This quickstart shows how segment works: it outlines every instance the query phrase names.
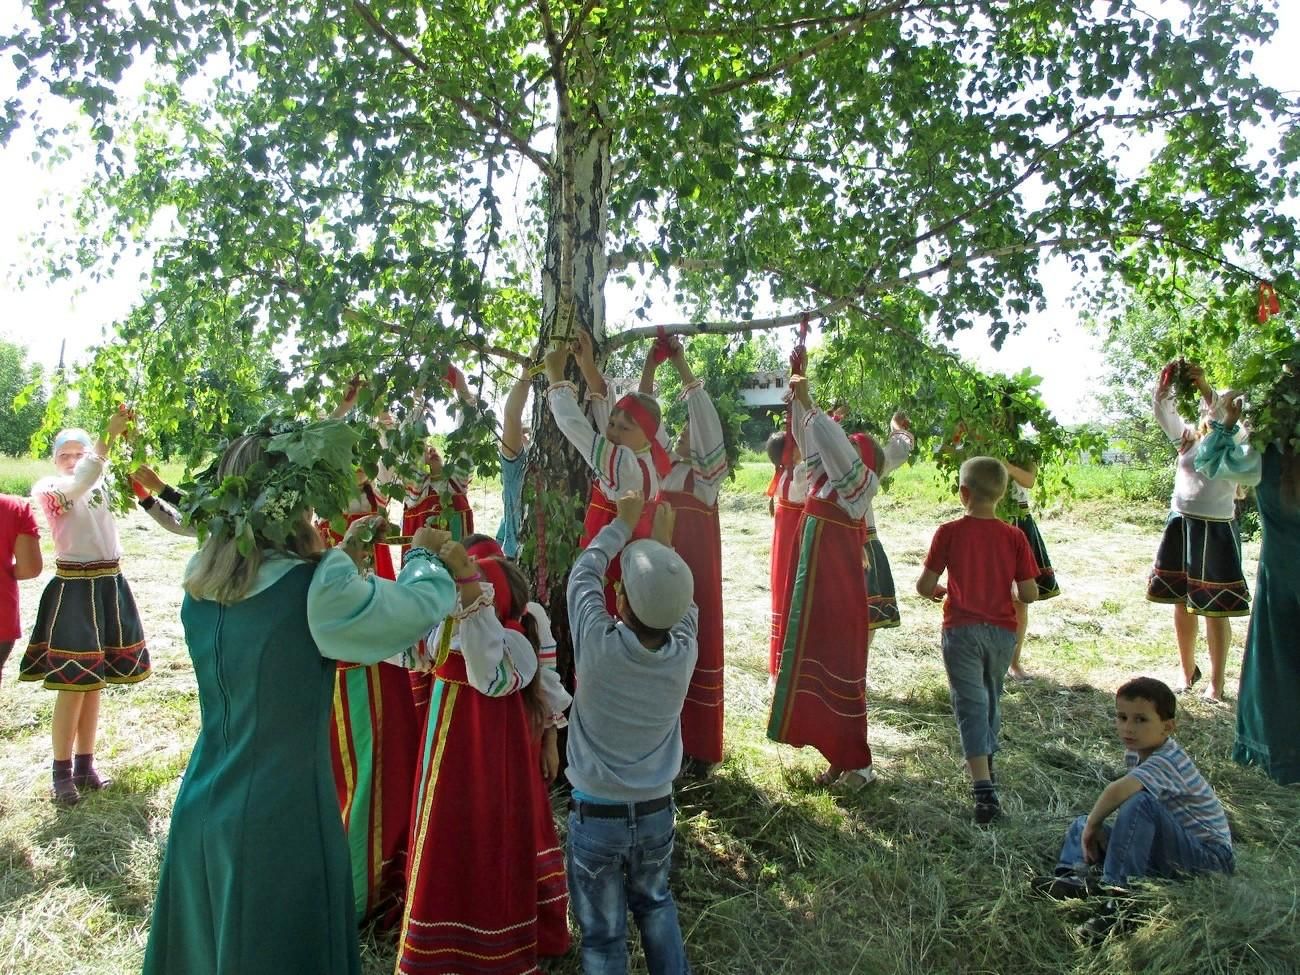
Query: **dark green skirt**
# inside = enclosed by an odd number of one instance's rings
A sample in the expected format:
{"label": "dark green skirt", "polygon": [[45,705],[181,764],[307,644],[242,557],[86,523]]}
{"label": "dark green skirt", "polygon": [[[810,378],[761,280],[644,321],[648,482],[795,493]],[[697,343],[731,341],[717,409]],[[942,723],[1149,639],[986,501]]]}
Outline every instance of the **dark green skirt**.
{"label": "dark green skirt", "polygon": [[1026,537],[1040,572],[1036,578],[1038,590],[1038,601],[1051,598],[1060,594],[1060,589],[1043,539],[1034,519],[1030,513],[1028,503],[1019,502],[1020,513],[1012,522]]}
{"label": "dark green skirt", "polygon": [[1209,617],[1238,617],[1248,615],[1250,598],[1242,567],[1239,531],[1235,520],[1213,520],[1170,512],[1158,547],[1154,564],[1148,580],[1147,599],[1153,602],[1185,605],[1188,612]]}
{"label": "dark green skirt", "polygon": [[868,540],[864,550],[867,594],[869,630],[899,627],[901,623],[894,579],[886,553],[874,529],[868,529]]}
{"label": "dark green skirt", "polygon": [[119,573],[118,562],[77,563],[58,561],[56,573],[43,592],[30,639],[20,667],[20,681],[42,681],[45,688],[53,690],[94,691],[108,684],[136,683],[149,676],[151,665],[137,608],[125,578]]}

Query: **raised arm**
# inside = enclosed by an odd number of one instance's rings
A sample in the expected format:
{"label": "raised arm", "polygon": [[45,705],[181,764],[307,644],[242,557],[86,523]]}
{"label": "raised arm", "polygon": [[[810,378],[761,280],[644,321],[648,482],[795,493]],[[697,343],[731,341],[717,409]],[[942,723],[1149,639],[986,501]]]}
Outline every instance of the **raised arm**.
{"label": "raised arm", "polygon": [[377,524],[382,516],[355,521],[343,543],[327,551],[316,568],[308,593],[307,615],[310,631],[323,657],[368,664],[379,662],[414,645],[453,610],[457,589],[450,573],[423,543],[440,544],[437,540],[446,535],[424,527],[416,533],[404,567],[395,582],[372,575],[362,576],[349,553],[355,540],[368,522]]}
{"label": "raised arm", "polygon": [[1180,442],[1195,433],[1177,412],[1175,394],[1171,384],[1158,383],[1153,393],[1152,407],[1155,420],[1171,441]]}
{"label": "raised arm", "polygon": [[702,383],[690,375],[689,367],[685,367],[683,378],[683,397],[687,406],[689,429],[690,460],[694,475],[696,496],[706,503],[715,504],[722,483],[727,474],[728,468],[722,424],[716,409]]}
{"label": "raised arm", "polygon": [[351,378],[339,402],[329,416],[335,419],[342,419],[355,407],[360,389],[364,382],[360,373]]}
{"label": "raised arm", "polygon": [[644,395],[654,396],[655,377],[659,362],[656,356],[656,347],[652,344],[647,350],[646,357],[644,362],[638,387],[638,391]]}
{"label": "raised arm", "polygon": [[491,697],[503,697],[522,689],[534,678],[538,668],[537,656],[525,634],[505,628],[497,617],[493,603],[494,591],[491,584],[484,584],[480,595],[462,611],[457,610],[459,644],[464,658],[468,682],[479,692]]}
{"label": "raised arm", "polygon": [[883,478],[906,462],[915,446],[915,439],[910,429],[910,421],[906,414],[898,410],[891,419],[891,434],[882,447],[883,455],[882,469],[877,473]]}
{"label": "raised arm", "polygon": [[509,460],[515,459],[524,450],[523,413],[531,386],[531,379],[526,372],[515,381],[506,399],[503,410],[503,422],[501,452]]}
{"label": "raised arm", "polygon": [[1032,489],[1036,481],[1037,464],[1027,463],[1023,466],[1019,466],[1004,459],[1003,464],[1011,480],[1027,490]]}
{"label": "raised arm", "polygon": [[603,528],[578,556],[570,572],[566,595],[570,626],[576,658],[594,640],[598,640],[617,624],[606,608],[604,593],[604,578],[609,564],[631,539],[632,529],[618,518]]}
{"label": "raised arm", "polygon": [[586,383],[593,394],[599,396],[608,396],[608,390],[605,378],[596,365],[593,340],[588,330],[579,328],[573,349],[573,354]]}
{"label": "raised arm", "polygon": [[[811,408],[805,418],[804,428],[807,445],[806,461],[810,483],[815,481],[818,471],[824,472],[836,493],[837,503],[854,518],[863,517],[878,487],[879,481],[875,474],[866,467],[859,454],[840,425],[820,411]],[[808,408],[812,405],[807,396],[807,380],[800,377],[802,394],[796,393],[796,397]]]}
{"label": "raised arm", "polygon": [[579,452],[597,477],[612,484],[617,492],[643,489],[641,469],[634,452],[628,448],[613,444],[604,434],[597,431],[578,405],[573,384],[564,379],[563,366],[566,353],[561,348],[549,351],[545,358],[546,373],[550,384],[546,392],[548,405],[561,432]]}

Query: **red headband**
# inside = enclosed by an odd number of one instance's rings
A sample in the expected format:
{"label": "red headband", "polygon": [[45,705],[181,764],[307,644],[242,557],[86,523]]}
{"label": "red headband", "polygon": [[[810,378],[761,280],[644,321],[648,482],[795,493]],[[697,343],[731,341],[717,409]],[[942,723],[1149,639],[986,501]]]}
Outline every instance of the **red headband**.
{"label": "red headband", "polygon": [[656,436],[659,424],[636,395],[627,394],[615,403],[615,408],[627,414],[642,431],[649,441],[653,462],[660,478],[666,477],[672,469],[672,463],[665,449],[659,442]]}
{"label": "red headband", "polygon": [[493,585],[494,595],[494,609],[498,618],[507,629],[524,632],[523,627],[519,620],[511,616],[511,611],[513,600],[511,588],[504,568],[495,557],[477,558],[476,564],[485,581]]}
{"label": "red headband", "polygon": [[482,559],[494,557],[505,558],[505,554],[499,543],[495,540],[490,538],[484,538],[465,548],[466,552],[471,558]]}
{"label": "red headband", "polygon": [[849,440],[856,448],[865,466],[874,473],[879,474],[883,466],[883,451],[877,442],[869,435],[865,433],[854,433],[849,436]]}

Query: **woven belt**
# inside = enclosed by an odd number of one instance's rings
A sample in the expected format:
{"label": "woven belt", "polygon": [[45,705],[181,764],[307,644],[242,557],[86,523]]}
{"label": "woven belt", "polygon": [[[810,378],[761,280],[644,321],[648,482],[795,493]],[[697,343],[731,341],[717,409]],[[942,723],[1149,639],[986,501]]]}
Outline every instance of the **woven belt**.
{"label": "woven belt", "polygon": [[630,807],[633,817],[637,818],[663,810],[671,806],[673,796],[669,794],[659,798],[633,803],[588,803],[570,799],[569,808],[571,812],[576,812],[584,818],[627,818]]}

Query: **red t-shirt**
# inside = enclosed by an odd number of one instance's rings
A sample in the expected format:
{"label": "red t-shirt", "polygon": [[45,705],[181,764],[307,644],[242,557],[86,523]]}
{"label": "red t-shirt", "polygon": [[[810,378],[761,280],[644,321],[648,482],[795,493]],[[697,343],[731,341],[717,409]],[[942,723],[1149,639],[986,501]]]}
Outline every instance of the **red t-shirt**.
{"label": "red t-shirt", "polygon": [[1013,631],[1018,628],[1011,592],[1013,583],[1037,578],[1039,570],[1027,539],[1021,530],[998,519],[966,516],[959,520],[939,525],[924,563],[926,569],[941,575],[946,570],[948,595],[944,604],[944,629],[979,623],[988,623]]}
{"label": "red t-shirt", "polygon": [[21,635],[17,582],[14,572],[14,550],[17,537],[23,534],[39,537],[39,532],[29,504],[26,500],[6,494],[0,494],[0,640],[6,641],[17,640]]}

